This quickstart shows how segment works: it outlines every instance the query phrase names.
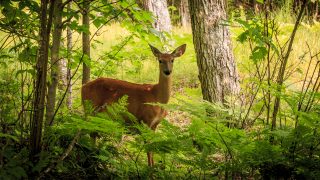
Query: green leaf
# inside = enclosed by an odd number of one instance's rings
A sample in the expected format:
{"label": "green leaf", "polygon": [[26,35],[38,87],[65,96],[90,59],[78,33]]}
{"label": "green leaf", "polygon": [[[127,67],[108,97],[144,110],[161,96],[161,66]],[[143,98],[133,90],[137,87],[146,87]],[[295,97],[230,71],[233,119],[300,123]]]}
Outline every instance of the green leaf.
{"label": "green leaf", "polygon": [[299,67],[297,69],[296,67],[296,72],[297,72],[302,75],[303,74],[303,70]]}
{"label": "green leaf", "polygon": [[85,54],[84,55],[82,59],[82,60],[87,66],[91,67],[91,60],[89,56]]}
{"label": "green leaf", "polygon": [[26,179],[27,175],[26,172],[22,167],[18,166],[14,167],[13,167],[8,170],[12,175],[19,179],[23,177],[25,177]]}
{"label": "green leaf", "polygon": [[1,54],[0,57],[0,59],[8,59],[14,57],[12,55],[6,54]]}
{"label": "green leaf", "polygon": [[249,35],[249,31],[247,29],[246,31],[242,33],[237,37],[237,41],[241,42],[242,43],[243,43],[247,40]]}
{"label": "green leaf", "polygon": [[250,59],[251,59],[256,63],[260,60],[261,60],[266,56],[268,52],[266,48],[261,46],[258,46],[254,48],[252,54],[251,53]]}
{"label": "green leaf", "polygon": [[1,62],[0,60],[0,66],[3,66],[4,68],[8,68],[8,66],[6,62]]}
{"label": "green leaf", "polygon": [[104,20],[100,18],[96,18],[95,21],[94,19],[92,23],[95,25],[96,28],[98,28],[103,24],[104,24],[105,21]]}
{"label": "green leaf", "polygon": [[8,138],[14,140],[14,141],[19,142],[18,138],[15,136],[9,134],[5,134],[0,132],[0,137]]}
{"label": "green leaf", "polygon": [[35,70],[33,69],[22,69],[24,70],[19,70],[17,71],[15,76],[17,77],[18,75],[24,73],[28,73],[32,75],[33,76],[35,76]]}

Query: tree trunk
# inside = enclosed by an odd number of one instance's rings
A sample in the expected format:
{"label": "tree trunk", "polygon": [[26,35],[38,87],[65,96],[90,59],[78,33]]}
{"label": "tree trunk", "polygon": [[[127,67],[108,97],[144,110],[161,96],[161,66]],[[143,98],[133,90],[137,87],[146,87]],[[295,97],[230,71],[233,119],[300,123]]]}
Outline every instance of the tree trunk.
{"label": "tree trunk", "polygon": [[234,7],[239,8],[241,4],[241,1],[239,0],[234,0],[233,3]]}
{"label": "tree trunk", "polygon": [[[53,6],[52,1],[48,4],[48,0],[41,0],[40,17],[40,25],[39,34],[40,38],[39,41],[39,46],[37,62],[36,67],[36,77],[34,91],[33,107],[33,111],[31,121],[30,147],[30,158],[35,160],[35,155],[39,153],[41,149],[42,129],[44,113],[45,103],[46,89],[47,73],[48,57],[49,39],[51,26],[52,22]],[[50,3],[49,14],[47,7]]]}
{"label": "tree trunk", "polygon": [[153,13],[155,19],[154,26],[157,30],[162,31],[168,32],[171,31],[171,22],[169,12],[167,6],[167,1],[165,0],[144,0],[144,8],[149,11]]}
{"label": "tree trunk", "polygon": [[[68,25],[67,30],[67,63],[68,61],[67,66],[67,89],[68,87],[67,101],[66,101],[68,109],[71,109],[72,107],[72,85],[71,69],[69,65],[71,63],[71,59],[72,43],[72,32],[70,27]],[[71,10],[71,2],[69,2],[67,8],[68,12],[72,11]]]}
{"label": "tree trunk", "polygon": [[59,77],[60,72],[59,71],[59,63],[60,65],[59,58],[59,52],[61,40],[62,26],[62,0],[55,0],[54,5],[53,23],[54,27],[52,38],[51,59],[51,80],[49,85],[48,88],[47,105],[46,110],[46,125],[52,124],[54,113],[55,111],[56,93]]}
{"label": "tree trunk", "polygon": [[[68,88],[68,78],[67,80],[68,73],[68,69],[67,64],[68,66],[67,57],[62,57],[64,58],[60,58],[59,63],[59,81],[58,85],[59,89],[60,90],[64,91],[65,90]],[[63,45],[63,43],[60,44]]]}
{"label": "tree trunk", "polygon": [[318,3],[320,2],[316,1],[314,3],[314,13],[313,18],[315,21],[318,20],[318,16],[319,12],[318,9],[319,11]]}
{"label": "tree trunk", "polygon": [[256,14],[259,13],[259,3],[256,2],[256,0],[253,0],[252,5],[253,9]]}
{"label": "tree trunk", "polygon": [[180,2],[179,13],[180,11],[181,22],[181,26],[184,27],[188,27],[190,24],[190,19],[188,0],[181,0]]}
{"label": "tree trunk", "polygon": [[[83,52],[84,56],[83,59],[90,59],[90,24],[89,14],[90,4],[90,0],[84,0],[83,3],[83,13],[82,11],[83,17],[83,25],[88,28],[88,32],[83,32],[82,35],[82,40]],[[87,65],[85,61],[83,64],[83,71],[82,84],[83,84],[87,83],[90,79],[90,68],[88,63]]]}
{"label": "tree trunk", "polygon": [[197,61],[199,72],[199,77],[202,90],[203,98],[211,102],[225,102],[228,95],[237,94],[239,91],[239,79],[232,50],[229,31],[228,27],[223,25],[223,21],[227,19],[226,12],[226,5],[224,0],[210,0],[197,1],[189,0],[191,23],[193,34],[193,40],[197,57]]}

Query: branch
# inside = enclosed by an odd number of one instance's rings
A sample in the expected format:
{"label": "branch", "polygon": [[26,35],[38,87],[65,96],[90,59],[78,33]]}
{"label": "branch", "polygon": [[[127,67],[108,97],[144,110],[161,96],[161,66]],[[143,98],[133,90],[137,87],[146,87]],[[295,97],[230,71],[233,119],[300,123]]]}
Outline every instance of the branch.
{"label": "branch", "polygon": [[[61,27],[62,26],[66,23],[70,22],[71,20],[74,16],[71,16],[65,20],[61,23]],[[81,10],[77,10],[77,11],[74,12],[77,13],[81,12]]]}
{"label": "branch", "polygon": [[61,4],[61,8],[63,9],[66,5],[72,1],[74,0],[66,0],[65,2]]}
{"label": "branch", "polygon": [[104,7],[108,5],[115,4],[124,0],[119,0],[117,1],[116,1],[108,3],[105,4],[97,7],[92,7],[92,10],[89,11],[95,10],[99,10],[99,8]]}
{"label": "branch", "polygon": [[[85,11],[82,6],[81,3],[80,3],[76,1],[72,1],[75,2],[78,7],[81,11],[81,13],[85,12]],[[89,0],[90,2],[90,4],[96,0]],[[82,2],[83,4],[83,1]]]}

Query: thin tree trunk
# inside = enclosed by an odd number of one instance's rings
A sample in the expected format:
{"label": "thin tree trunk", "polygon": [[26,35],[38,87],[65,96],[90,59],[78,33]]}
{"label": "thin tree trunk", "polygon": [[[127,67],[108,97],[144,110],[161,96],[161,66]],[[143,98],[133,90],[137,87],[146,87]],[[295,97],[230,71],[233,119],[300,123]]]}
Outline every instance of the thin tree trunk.
{"label": "thin tree trunk", "polygon": [[[30,146],[30,158],[35,161],[35,155],[39,153],[41,149],[42,129],[43,120],[44,116],[45,100],[46,94],[47,69],[48,61],[48,57],[49,39],[51,26],[52,22],[53,6],[53,1],[48,2],[48,0],[41,0],[40,17],[40,25],[39,34],[40,38],[39,43],[39,48],[37,61],[36,68],[36,77],[34,90],[35,90],[34,94],[33,105],[33,113],[31,117],[31,123]],[[47,8],[48,4],[50,4],[49,13]]]}
{"label": "thin tree trunk", "polygon": [[238,8],[241,4],[240,0],[234,0],[233,3],[234,7]]}
{"label": "thin tree trunk", "polygon": [[318,6],[319,2],[317,1],[313,2],[315,3],[314,7],[315,5],[314,10],[314,14],[313,19],[316,20],[318,19],[318,15],[319,11],[318,12],[319,8]]}
{"label": "thin tree trunk", "polygon": [[[68,85],[67,78],[68,69],[67,64],[68,64],[67,59],[67,57],[61,57],[59,61],[59,76],[58,89],[61,90],[66,90]],[[63,46],[63,43],[61,43],[61,46]]]}
{"label": "thin tree trunk", "polygon": [[[268,86],[266,95],[267,97],[265,104],[267,108],[266,124],[269,125],[270,116],[271,108],[271,94],[270,90],[271,84],[271,64],[270,53],[270,49],[271,47],[269,43],[267,43],[268,52],[267,57],[267,82]],[[265,0],[264,3],[265,16],[264,25],[264,33],[267,38],[270,38],[269,29],[269,14],[271,6],[271,1],[267,0]]]}
{"label": "thin tree trunk", "polygon": [[171,22],[169,12],[167,6],[167,1],[165,0],[145,0],[144,5],[145,9],[153,13],[155,19],[154,26],[157,30],[162,31],[168,32],[171,31]]}
{"label": "thin tree trunk", "polygon": [[180,10],[181,24],[182,27],[188,27],[190,24],[190,19],[188,0],[180,0]]}
{"label": "thin tree trunk", "polygon": [[[71,109],[72,107],[72,93],[71,70],[70,66],[69,66],[71,62],[71,58],[72,44],[72,32],[70,27],[68,25],[67,30],[67,63],[67,89],[68,87],[67,101],[66,101],[68,109]],[[68,3],[67,8],[68,12],[72,11],[71,10],[71,3],[72,2]]]}
{"label": "thin tree trunk", "polygon": [[253,0],[253,9],[255,13],[259,13],[259,3],[255,0]]}
{"label": "thin tree trunk", "polygon": [[[90,0],[84,0],[83,3],[83,25],[88,28],[88,32],[83,32],[82,35],[82,42],[84,57],[82,58],[86,59],[90,59],[90,24],[89,14],[90,4]],[[82,84],[89,82],[90,78],[90,69],[89,65],[84,62],[83,65],[83,71]]]}
{"label": "thin tree trunk", "polygon": [[203,97],[206,100],[212,102],[220,102],[224,103],[227,99],[227,95],[237,94],[240,88],[238,75],[231,46],[230,35],[228,27],[223,25],[223,21],[227,19],[225,6],[225,0],[210,0],[197,1],[189,0],[191,23],[193,34],[193,40],[197,57],[197,61],[199,72],[199,77],[201,85]]}
{"label": "thin tree trunk", "polygon": [[59,71],[60,64],[59,59],[59,52],[61,40],[62,26],[62,14],[61,16],[62,10],[62,0],[55,0],[54,5],[53,23],[54,27],[52,38],[51,59],[51,80],[49,85],[48,88],[47,105],[46,110],[46,122],[47,126],[51,122],[54,115],[56,98],[57,84],[58,86],[59,76],[60,72]]}

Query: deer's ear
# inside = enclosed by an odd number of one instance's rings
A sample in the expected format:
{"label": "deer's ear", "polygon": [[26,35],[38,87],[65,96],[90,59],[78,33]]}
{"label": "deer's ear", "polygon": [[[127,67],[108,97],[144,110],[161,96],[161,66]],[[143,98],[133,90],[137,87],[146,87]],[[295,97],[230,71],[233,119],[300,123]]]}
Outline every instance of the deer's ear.
{"label": "deer's ear", "polygon": [[154,56],[159,57],[160,55],[161,54],[162,54],[158,49],[149,44],[150,47],[154,55]]}
{"label": "deer's ear", "polygon": [[179,57],[183,55],[186,49],[186,44],[184,44],[180,46],[174,50],[171,54],[172,55],[175,57]]}

